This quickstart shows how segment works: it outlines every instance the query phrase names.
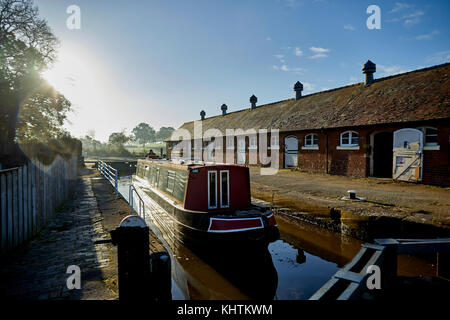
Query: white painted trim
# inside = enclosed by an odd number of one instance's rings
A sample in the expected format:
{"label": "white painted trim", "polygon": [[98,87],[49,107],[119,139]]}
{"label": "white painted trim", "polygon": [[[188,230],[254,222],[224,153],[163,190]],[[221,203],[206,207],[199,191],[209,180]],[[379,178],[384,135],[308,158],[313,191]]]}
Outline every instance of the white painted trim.
{"label": "white painted trim", "polygon": [[[209,226],[207,232],[216,233],[222,233],[237,232],[251,230],[260,229],[264,229],[264,224],[261,217],[258,217],[254,218],[240,218],[232,219],[214,218],[210,218],[210,221]],[[237,220],[256,220],[259,219],[261,224],[261,226],[260,227],[244,228],[239,229],[221,230],[211,230],[212,221],[215,220],[224,220],[228,221]]]}
{"label": "white painted trim", "polygon": [[257,146],[250,146],[249,145],[248,150],[257,150],[258,149]]}
{"label": "white painted trim", "polygon": [[[229,170],[220,170],[220,191],[221,189],[220,196],[220,207],[223,208],[229,208],[230,206],[230,177]],[[224,206],[222,205],[223,201],[223,197],[222,199],[223,194],[222,189],[222,173],[227,173],[227,201],[228,205],[226,206]]]}
{"label": "white painted trim", "polygon": [[360,149],[359,145],[355,146],[351,146],[349,145],[347,146],[343,145],[345,146],[337,146],[336,149],[339,150],[360,150]]}
{"label": "white painted trim", "polygon": [[318,145],[314,145],[312,146],[302,146],[301,149],[304,150],[319,150],[319,146]]}
{"label": "white painted trim", "polygon": [[[350,147],[357,146],[351,143],[351,142],[353,139],[353,135],[356,134],[358,139],[358,151],[359,149],[359,133],[356,131],[350,130],[349,130],[342,132],[340,135],[340,147]],[[345,134],[346,134],[349,133],[349,144],[343,144],[342,142],[344,133]]]}
{"label": "white painted trim", "polygon": [[423,148],[423,150],[440,150],[440,145],[425,145]]}
{"label": "white painted trim", "polygon": [[[208,177],[207,175],[208,184],[207,182],[208,188],[208,209],[215,209],[218,207],[217,190],[217,171],[213,170],[215,171],[208,171]],[[216,206],[210,206],[210,174],[213,173],[214,173],[216,177],[215,180],[215,198]]]}
{"label": "white painted trim", "polygon": [[269,146],[268,149],[271,150],[279,150],[280,148],[280,146],[279,145],[275,145],[273,146]]}

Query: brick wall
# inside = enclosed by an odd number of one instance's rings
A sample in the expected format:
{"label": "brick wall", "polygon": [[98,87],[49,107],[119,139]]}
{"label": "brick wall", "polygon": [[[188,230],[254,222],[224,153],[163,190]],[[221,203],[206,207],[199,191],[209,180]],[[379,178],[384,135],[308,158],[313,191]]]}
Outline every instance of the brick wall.
{"label": "brick wall", "polygon": [[[280,168],[284,168],[284,141],[287,136],[296,136],[298,139],[298,169],[301,171],[317,173],[326,173],[338,175],[344,175],[356,177],[366,177],[371,175],[371,165],[372,154],[371,137],[374,133],[381,132],[393,132],[399,129],[406,128],[417,128],[423,126],[430,126],[438,129],[438,142],[440,150],[424,150],[423,175],[423,183],[428,184],[442,185],[446,186],[450,184],[449,148],[450,130],[449,126],[444,122],[434,121],[430,121],[425,123],[401,124],[382,126],[374,126],[358,128],[347,128],[327,130],[313,130],[306,132],[286,132],[280,133],[279,140],[280,147],[279,152],[279,164]],[[359,135],[359,149],[355,150],[341,150],[337,148],[340,144],[340,134],[349,130],[356,131]],[[312,150],[304,149],[305,140],[305,136],[312,133],[318,134],[318,150]],[[237,160],[237,142],[235,139],[235,149],[234,154],[235,164]],[[246,152],[246,164],[249,160],[249,152],[247,148]],[[248,138],[246,138],[246,145],[248,148],[249,143]],[[327,153],[327,135],[328,137],[328,156]],[[166,154],[170,155],[170,149]],[[270,141],[270,137],[268,137],[268,144]],[[225,141],[222,145],[226,146]]]}

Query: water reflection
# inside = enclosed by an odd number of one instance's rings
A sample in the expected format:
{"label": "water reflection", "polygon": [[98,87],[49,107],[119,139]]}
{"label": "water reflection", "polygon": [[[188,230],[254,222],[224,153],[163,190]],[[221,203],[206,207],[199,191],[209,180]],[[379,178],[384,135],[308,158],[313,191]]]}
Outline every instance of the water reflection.
{"label": "water reflection", "polygon": [[[172,260],[172,270],[173,284],[172,293],[174,299],[191,299],[195,300],[220,299],[307,299],[326,283],[335,272],[349,262],[360,249],[363,242],[350,237],[281,215],[277,215],[276,219],[280,230],[280,239],[257,251],[246,248],[230,248],[230,251],[202,252],[198,250],[193,251],[171,237],[170,233],[159,227],[157,223],[151,219],[147,221],[152,230],[163,243]],[[427,261],[413,257],[399,256],[399,275],[412,273],[426,275],[435,273],[435,267]],[[128,199],[128,187],[131,182],[131,177],[124,177],[120,179],[119,190],[125,199]]]}

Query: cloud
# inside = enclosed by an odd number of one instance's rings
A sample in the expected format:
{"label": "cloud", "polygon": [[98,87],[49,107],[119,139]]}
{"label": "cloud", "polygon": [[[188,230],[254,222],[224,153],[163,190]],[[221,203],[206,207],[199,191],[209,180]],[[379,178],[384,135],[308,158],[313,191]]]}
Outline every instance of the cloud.
{"label": "cloud", "polygon": [[439,64],[445,63],[450,61],[450,50],[445,50],[447,51],[443,51],[437,52],[427,57],[426,60],[428,63]]}
{"label": "cloud", "polygon": [[317,47],[310,47],[309,49],[315,54],[312,56],[310,56],[311,59],[324,58],[328,57],[328,54],[330,50],[325,48]]}
{"label": "cloud", "polygon": [[408,14],[404,14],[404,15],[400,17],[394,18],[388,21],[395,22],[399,22],[401,21],[405,27],[409,27],[421,22],[421,18],[425,15],[425,12],[421,10],[415,10],[417,11]]}
{"label": "cloud", "polygon": [[391,66],[387,66],[378,64],[377,67],[377,69],[383,72],[381,75],[382,76],[388,76],[403,73],[410,71],[412,70],[408,69],[405,69],[404,67],[396,65]]}
{"label": "cloud", "polygon": [[356,29],[350,24],[347,24],[345,25],[344,26],[344,30],[348,30],[353,31]]}
{"label": "cloud", "polygon": [[271,37],[267,37],[266,39],[267,41],[271,41],[272,40]]}
{"label": "cloud", "polygon": [[396,1],[395,6],[390,12],[391,13],[402,11],[406,9],[408,9],[412,7],[411,5],[405,3],[397,2]]}
{"label": "cloud", "polygon": [[427,34],[419,35],[415,38],[418,40],[431,40],[435,35],[439,34],[439,30],[435,30]]}
{"label": "cloud", "polygon": [[308,82],[302,82],[303,86],[305,91],[314,91],[315,87],[315,85]]}
{"label": "cloud", "polygon": [[277,57],[276,58],[280,59],[284,58],[284,55],[281,54],[277,54],[273,56]]}
{"label": "cloud", "polygon": [[303,51],[298,47],[296,47],[294,53],[295,55],[300,57],[301,56],[303,55]]}
{"label": "cloud", "polygon": [[425,13],[422,11],[420,10],[413,13],[402,17],[403,21],[404,19],[403,25],[406,26],[411,26],[420,22],[421,20],[421,15],[422,17]]}
{"label": "cloud", "polygon": [[272,67],[274,70],[287,72],[291,72],[299,74],[303,71],[303,68],[297,67],[292,68],[287,66],[286,64],[282,64],[281,66],[273,65]]}

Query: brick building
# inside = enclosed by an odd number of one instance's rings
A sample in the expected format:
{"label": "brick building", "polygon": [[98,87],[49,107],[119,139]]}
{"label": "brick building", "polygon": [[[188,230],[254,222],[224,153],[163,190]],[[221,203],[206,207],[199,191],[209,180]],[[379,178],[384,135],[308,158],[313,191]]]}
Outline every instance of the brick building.
{"label": "brick building", "polygon": [[[279,150],[279,168],[297,168],[302,171],[315,172],[362,177],[375,176],[447,186],[450,185],[449,147],[450,137],[450,80],[449,75],[450,63],[378,79],[373,78],[377,66],[369,61],[363,66],[364,82],[308,95],[302,96],[303,85],[298,81],[294,87],[296,98],[258,106],[256,96],[250,97],[251,107],[238,111],[227,113],[226,104],[221,107],[222,115],[205,118],[205,112],[201,112],[202,130],[217,129],[224,133],[228,129],[269,129],[279,129],[279,136],[268,137],[267,142],[270,150]],[[211,142],[202,142],[202,148],[211,150],[211,143],[221,146],[233,147],[233,160],[238,163],[249,163],[249,150],[257,150],[260,136],[237,135],[229,141],[224,137],[217,137]],[[182,139],[174,134],[167,144],[167,152],[169,159],[175,144]],[[194,134],[194,120],[183,124],[180,128]]]}

